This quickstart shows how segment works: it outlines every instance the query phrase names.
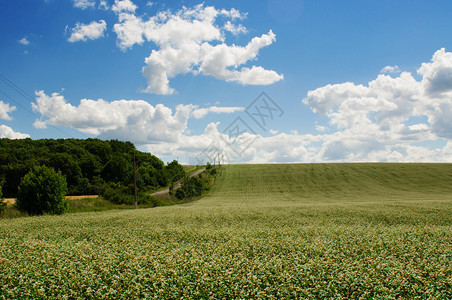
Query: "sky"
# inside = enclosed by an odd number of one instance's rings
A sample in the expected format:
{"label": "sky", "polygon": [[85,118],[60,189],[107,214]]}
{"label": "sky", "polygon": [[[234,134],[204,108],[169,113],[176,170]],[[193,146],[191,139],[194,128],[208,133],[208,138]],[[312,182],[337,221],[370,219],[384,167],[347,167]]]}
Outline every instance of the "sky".
{"label": "sky", "polygon": [[68,0],[0,1],[0,138],[86,138],[115,139],[133,142],[139,150],[150,152],[167,162],[177,159],[180,163],[199,164],[221,160],[225,163],[398,162],[452,162],[452,1],[375,0],[361,1],[293,0],[227,1]]}

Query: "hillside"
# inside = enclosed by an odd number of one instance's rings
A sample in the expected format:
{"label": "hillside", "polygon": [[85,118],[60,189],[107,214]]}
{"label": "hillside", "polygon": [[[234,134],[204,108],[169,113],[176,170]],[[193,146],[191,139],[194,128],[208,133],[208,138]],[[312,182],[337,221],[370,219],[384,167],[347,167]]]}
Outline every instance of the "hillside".
{"label": "hillside", "polygon": [[235,165],[222,167],[215,186],[207,196],[194,203],[159,208],[0,220],[0,298],[62,298],[64,294],[74,298],[229,298],[384,298],[452,298],[452,190],[451,186],[452,164],[298,164],[294,165]]}
{"label": "hillside", "polygon": [[452,164],[430,164],[364,163],[350,163],[348,164],[286,164],[264,165],[231,165],[218,180],[210,197],[222,199],[227,199],[233,202],[242,202],[248,200],[256,200],[260,206],[263,202],[268,204],[277,200],[277,204],[286,201],[299,203],[304,202],[323,202],[344,201],[401,200],[427,199],[448,197],[452,196]]}

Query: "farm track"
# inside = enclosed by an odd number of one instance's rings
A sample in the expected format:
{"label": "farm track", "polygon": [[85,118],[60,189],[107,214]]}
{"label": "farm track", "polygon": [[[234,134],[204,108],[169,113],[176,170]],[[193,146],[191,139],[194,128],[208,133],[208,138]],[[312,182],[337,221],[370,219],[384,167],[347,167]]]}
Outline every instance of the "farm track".
{"label": "farm track", "polygon": [[[169,188],[166,188],[166,189],[152,193],[151,196],[159,196],[164,195],[169,193]],[[198,175],[205,171],[205,168],[198,170],[190,174],[189,177],[193,177]],[[176,190],[181,187],[181,183],[177,183],[174,187],[174,190]]]}

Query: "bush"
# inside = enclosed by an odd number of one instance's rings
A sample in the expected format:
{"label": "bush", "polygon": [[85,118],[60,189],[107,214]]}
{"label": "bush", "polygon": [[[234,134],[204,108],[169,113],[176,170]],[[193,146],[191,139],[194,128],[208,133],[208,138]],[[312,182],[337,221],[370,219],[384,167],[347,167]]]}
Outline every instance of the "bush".
{"label": "bush", "polygon": [[177,189],[175,194],[177,198],[181,200],[183,199],[197,197],[201,196],[203,191],[208,189],[207,184],[204,180],[194,177],[187,179],[186,178],[179,189]]}
{"label": "bush", "polygon": [[45,213],[52,214],[62,214],[68,210],[68,204],[65,198],[67,191],[67,183],[65,178],[60,172],[56,172],[54,169],[44,166],[36,167],[23,177],[18,188],[18,195],[16,205],[19,210],[35,215],[41,215]]}

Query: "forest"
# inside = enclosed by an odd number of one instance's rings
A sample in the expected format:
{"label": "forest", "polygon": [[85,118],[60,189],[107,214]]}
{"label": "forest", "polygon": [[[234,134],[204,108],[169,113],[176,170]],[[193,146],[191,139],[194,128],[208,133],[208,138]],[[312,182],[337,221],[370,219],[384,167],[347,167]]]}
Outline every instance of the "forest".
{"label": "forest", "polygon": [[39,140],[25,139],[0,139],[0,183],[4,197],[16,197],[21,179],[31,170],[35,167],[44,165],[62,173],[66,178],[69,195],[90,195],[99,194],[116,201],[114,202],[127,201],[119,195],[133,195],[133,154],[135,153],[136,180],[138,191],[142,193],[156,190],[184,177],[184,171],[181,165],[176,161],[166,164],[157,157],[149,153],[138,151],[132,143],[115,140],[103,141],[105,140],[91,139],[43,139]]}

